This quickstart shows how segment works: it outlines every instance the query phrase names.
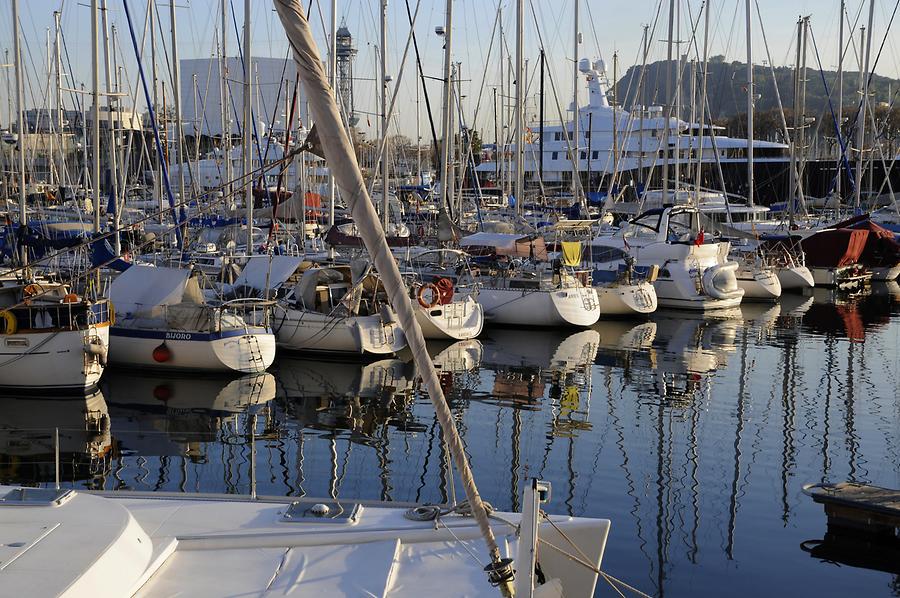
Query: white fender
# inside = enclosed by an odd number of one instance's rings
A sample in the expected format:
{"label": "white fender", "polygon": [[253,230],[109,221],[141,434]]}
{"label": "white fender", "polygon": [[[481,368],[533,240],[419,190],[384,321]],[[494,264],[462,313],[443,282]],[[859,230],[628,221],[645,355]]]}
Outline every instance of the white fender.
{"label": "white fender", "polygon": [[739,298],[743,296],[743,290],[739,288],[736,275],[735,273],[738,267],[737,262],[731,261],[708,268],[703,272],[702,279],[702,287],[704,292],[711,297],[722,300]]}

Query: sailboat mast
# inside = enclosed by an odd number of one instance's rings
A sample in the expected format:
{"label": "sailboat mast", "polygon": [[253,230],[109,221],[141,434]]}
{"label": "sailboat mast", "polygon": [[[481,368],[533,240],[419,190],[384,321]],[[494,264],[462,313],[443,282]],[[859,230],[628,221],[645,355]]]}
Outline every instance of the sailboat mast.
{"label": "sailboat mast", "polygon": [[118,231],[120,222],[117,152],[116,133],[114,119],[114,109],[116,101],[113,94],[112,71],[109,40],[107,0],[103,0],[101,5],[102,11],[102,23],[104,46],[105,78],[108,134],[109,175],[110,190],[113,204],[115,236],[114,240],[116,255],[121,255],[121,239]]}
{"label": "sailboat mast", "polygon": [[228,113],[228,79],[227,48],[226,44],[227,36],[227,26],[228,4],[227,0],[221,0],[221,37],[220,60],[220,111],[222,131],[221,140],[221,147],[225,171],[225,184],[223,188],[223,193],[228,200],[227,205],[231,202],[233,173],[231,153],[230,119]]}
{"label": "sailboat mast", "polygon": [[545,63],[546,59],[543,47],[540,52],[540,79],[539,102],[539,154],[540,158],[539,169],[539,179],[542,186],[544,178],[544,135],[545,113],[545,93],[544,89],[545,81]]}
{"label": "sailboat mast", "polygon": [[59,164],[57,168],[59,175],[59,184],[64,186],[66,169],[62,111],[61,100],[62,87],[61,70],[61,58],[60,54],[61,44],[61,31],[60,20],[61,14],[58,10],[53,12],[55,33],[54,53],[55,89],[54,88],[56,132],[60,136],[58,161],[59,159]]}
{"label": "sailboat mast", "polygon": [[93,232],[98,233],[101,228],[100,209],[101,205],[100,196],[100,162],[99,97],[99,43],[98,0],[91,0],[91,49],[92,71],[92,99],[93,103],[92,110],[92,172],[91,170],[93,197]]}
{"label": "sailboat mast", "polygon": [[[26,128],[24,110],[24,100],[21,56],[19,15],[19,0],[12,0],[12,22],[14,30],[14,58],[16,110],[18,125],[17,180],[19,208],[19,227],[24,231],[27,221],[25,186],[25,150]],[[26,245],[22,243],[20,247],[22,266],[26,266],[28,258]]]}
{"label": "sailboat mast", "polygon": [[698,139],[698,158],[695,173],[695,204],[699,206],[699,195],[702,182],[702,170],[704,151],[704,139],[706,120],[705,122],[708,88],[708,60],[710,11],[709,4],[705,4],[703,8],[704,14],[703,65],[703,71],[701,84],[700,121],[700,125]]}
{"label": "sailboat mast", "polygon": [[574,15],[573,22],[574,28],[573,51],[573,113],[572,144],[573,158],[572,187],[575,203],[579,203],[578,191],[579,185],[575,182],[579,176],[580,166],[579,139],[579,112],[578,95],[579,73],[579,44],[580,40],[579,21],[579,14],[580,0],[574,0]]}
{"label": "sailboat mast", "polygon": [[646,181],[644,181],[644,139],[645,135],[644,126],[644,118],[646,113],[645,80],[646,66],[648,55],[648,45],[649,25],[644,25],[643,30],[641,75],[639,79],[639,84],[640,88],[638,92],[641,102],[639,117],[639,134],[638,139],[639,145],[638,168],[638,181],[646,187]]}
{"label": "sailboat mast", "polygon": [[172,54],[172,67],[173,87],[176,133],[176,152],[179,165],[178,174],[178,183],[179,199],[182,204],[186,203],[185,182],[184,172],[189,163],[184,153],[184,139],[181,100],[180,66],[178,55],[178,47],[176,23],[175,0],[170,0],[170,19]]}
{"label": "sailboat mast", "polygon": [[247,251],[250,256],[254,251],[252,237],[254,200],[253,193],[252,159],[251,161],[253,123],[252,122],[252,93],[251,28],[250,24],[251,0],[245,0],[244,11],[244,21],[243,42],[244,46],[243,77],[243,150],[242,154],[243,176],[242,182],[245,186],[244,199],[245,203],[247,227]]}
{"label": "sailboat mast", "polygon": [[[337,46],[336,36],[337,30],[337,0],[331,0],[330,13],[330,34],[329,57],[329,81],[333,91],[337,94],[337,56],[336,58]],[[328,228],[334,227],[335,217],[336,188],[334,176],[329,167],[328,182]],[[334,251],[333,247],[329,246],[329,257],[334,258]],[[351,108],[348,106],[342,106],[343,110],[345,114]],[[293,123],[294,122],[290,122],[286,128],[286,132]],[[303,175],[306,173],[300,173],[298,179]],[[346,115],[348,119],[350,115]]]}
{"label": "sailboat mast", "polygon": [[450,73],[451,69],[452,35],[452,22],[453,0],[446,0],[446,21],[444,33],[444,58],[442,122],[442,135],[440,173],[440,178],[443,196],[443,205],[451,211],[452,197],[449,192],[451,188],[450,181],[451,176],[450,169],[450,143],[451,131],[450,122],[452,103],[452,93]]}
{"label": "sailboat mast", "polygon": [[802,16],[797,23],[797,35],[793,103],[793,134],[791,140],[789,179],[789,223],[791,230],[794,226],[796,202],[799,195],[797,187],[798,183],[797,160],[799,128],[800,124],[799,95],[801,73],[800,73],[802,38]]}
{"label": "sailboat mast", "polygon": [[839,14],[839,34],[837,76],[836,91],[837,89],[837,140],[836,147],[837,155],[835,186],[835,192],[840,201],[842,186],[842,167],[843,157],[842,142],[843,102],[843,68],[844,46],[844,24],[845,0],[841,0]]}
{"label": "sailboat mast", "polygon": [[524,196],[524,94],[525,78],[523,72],[524,50],[524,0],[517,0],[516,7],[516,50],[515,79],[516,85],[515,108],[515,129],[516,133],[515,148],[515,183],[514,192],[516,200],[516,211],[521,214]]}
{"label": "sailboat mast", "polygon": [[754,206],[754,149],[753,145],[754,131],[754,100],[752,50],[752,0],[746,0],[746,40],[747,62],[747,186],[747,201],[749,206]]}
{"label": "sailboat mast", "polygon": [[858,213],[861,204],[862,170],[864,155],[865,131],[866,127],[867,109],[869,94],[869,75],[872,32],[874,17],[874,0],[870,0],[869,6],[868,29],[865,41],[865,47],[861,46],[861,55],[864,55],[864,63],[861,71],[862,83],[862,101],[860,109],[860,117],[857,124],[858,144],[858,157],[856,167],[855,209]]}
{"label": "sailboat mast", "polygon": [[672,83],[671,78],[671,70],[673,43],[675,12],[675,0],[670,0],[669,10],[667,54],[665,80],[666,90],[666,102],[669,109],[665,111],[664,118],[664,128],[663,137],[661,142],[664,159],[662,169],[663,202],[668,201],[670,152],[669,145],[671,130]]}
{"label": "sailboat mast", "polygon": [[389,149],[387,141],[388,135],[388,122],[387,118],[388,102],[387,43],[387,0],[381,0],[380,37],[380,63],[381,75],[380,98],[381,102],[380,111],[380,128],[383,150],[381,160],[382,197],[382,227],[387,230],[389,219],[389,206],[388,161]]}

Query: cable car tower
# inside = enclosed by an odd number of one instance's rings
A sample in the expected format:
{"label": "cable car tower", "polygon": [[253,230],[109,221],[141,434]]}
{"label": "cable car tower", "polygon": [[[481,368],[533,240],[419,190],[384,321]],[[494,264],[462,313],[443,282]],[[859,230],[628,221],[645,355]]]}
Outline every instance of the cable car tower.
{"label": "cable car tower", "polygon": [[358,50],[353,44],[353,38],[343,21],[336,33],[337,92],[341,111],[351,128],[356,126],[359,119],[355,112],[353,94],[353,63]]}

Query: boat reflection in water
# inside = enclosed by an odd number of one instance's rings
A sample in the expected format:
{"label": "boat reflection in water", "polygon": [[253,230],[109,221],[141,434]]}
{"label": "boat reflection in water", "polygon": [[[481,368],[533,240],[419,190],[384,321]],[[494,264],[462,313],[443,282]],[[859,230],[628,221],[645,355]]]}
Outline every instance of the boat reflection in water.
{"label": "boat reflection in water", "polygon": [[[145,457],[164,457],[183,456],[196,463],[207,463],[212,443],[241,444],[248,435],[249,417],[261,412],[267,422],[270,413],[266,408],[275,395],[275,378],[269,373],[249,374],[238,378],[164,373],[133,370],[111,369],[104,378],[103,386],[110,408],[114,435],[123,454]],[[265,425],[257,437],[264,438],[269,426]]]}
{"label": "boat reflection in water", "polygon": [[85,397],[32,396],[26,397],[0,396],[0,484],[45,482],[52,483],[55,478],[56,431],[58,431],[61,482],[72,484],[86,480],[86,486],[95,487],[104,472],[112,444],[110,433],[110,417],[104,396],[99,390]]}

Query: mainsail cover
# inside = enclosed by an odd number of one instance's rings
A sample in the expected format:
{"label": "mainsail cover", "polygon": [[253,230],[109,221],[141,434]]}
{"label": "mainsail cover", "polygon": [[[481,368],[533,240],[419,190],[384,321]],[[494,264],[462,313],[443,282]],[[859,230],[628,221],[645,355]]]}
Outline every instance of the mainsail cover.
{"label": "mainsail cover", "polygon": [[148,310],[157,306],[178,304],[182,302],[191,272],[186,269],[133,265],[115,279],[110,286],[109,297],[114,304],[117,312],[126,315]]}

